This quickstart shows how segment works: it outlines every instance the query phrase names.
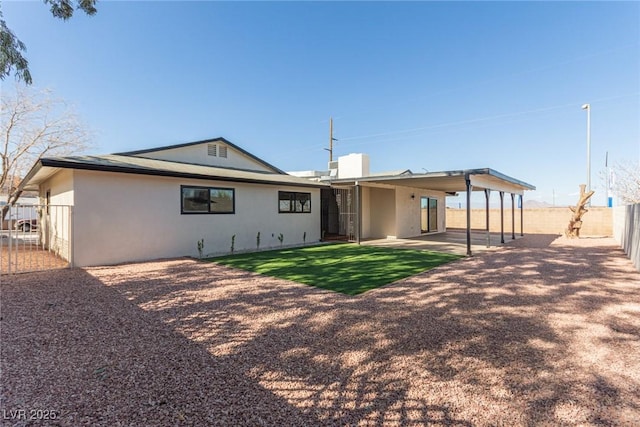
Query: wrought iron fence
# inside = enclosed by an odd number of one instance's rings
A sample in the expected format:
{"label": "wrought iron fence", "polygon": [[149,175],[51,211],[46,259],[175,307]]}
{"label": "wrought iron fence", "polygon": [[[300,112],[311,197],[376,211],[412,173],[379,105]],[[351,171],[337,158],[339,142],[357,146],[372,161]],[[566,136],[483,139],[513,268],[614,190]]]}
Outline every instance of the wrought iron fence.
{"label": "wrought iron fence", "polygon": [[0,224],[0,246],[1,250],[0,263],[0,274],[11,274],[20,272],[41,271],[72,266],[72,224],[71,219],[72,207],[65,205],[39,205],[23,204],[9,207]]}

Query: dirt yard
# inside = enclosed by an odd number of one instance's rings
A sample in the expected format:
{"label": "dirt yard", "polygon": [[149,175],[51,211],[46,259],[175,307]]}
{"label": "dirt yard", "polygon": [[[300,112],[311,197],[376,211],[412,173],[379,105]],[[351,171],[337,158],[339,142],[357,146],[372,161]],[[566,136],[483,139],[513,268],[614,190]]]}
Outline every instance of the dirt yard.
{"label": "dirt yard", "polygon": [[528,236],[496,251],[451,263],[431,271],[354,297],[190,260],[175,260],[101,268],[64,270],[1,277],[1,349],[0,413],[4,425],[27,425],[31,418],[56,418],[40,424],[121,426],[130,425],[425,425],[478,426],[637,425],[640,418],[640,274],[611,239],[564,240],[549,236]]}
{"label": "dirt yard", "polygon": [[5,242],[0,247],[0,274],[35,271],[40,271],[53,269],[64,268],[68,266],[68,262],[57,255],[53,252],[35,245],[21,245],[13,247],[10,254],[7,246]]}

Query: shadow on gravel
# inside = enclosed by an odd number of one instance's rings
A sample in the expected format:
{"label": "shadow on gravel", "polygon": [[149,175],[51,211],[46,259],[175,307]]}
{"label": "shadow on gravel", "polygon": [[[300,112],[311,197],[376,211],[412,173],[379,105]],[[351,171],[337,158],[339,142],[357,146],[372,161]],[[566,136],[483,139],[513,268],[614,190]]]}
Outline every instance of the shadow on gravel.
{"label": "shadow on gravel", "polygon": [[[230,359],[212,356],[200,343],[185,336],[125,299],[121,293],[80,269],[33,274],[14,275],[2,284],[1,370],[0,405],[4,420],[16,425],[28,420],[30,410],[44,410],[55,415],[55,425],[92,425],[96,426],[131,425],[286,425],[292,423],[303,425],[317,421],[244,375]],[[26,410],[26,416],[20,415],[19,410]]]}
{"label": "shadow on gravel", "polygon": [[[514,247],[459,261],[356,297],[352,297],[213,265],[184,260],[90,269],[91,276],[80,270],[56,273],[55,283],[28,284],[35,292],[20,290],[28,283],[12,283],[6,288],[18,307],[3,303],[3,376],[17,379],[3,383],[3,407],[20,402],[62,402],[60,409],[95,424],[138,421],[162,412],[163,419],[191,423],[294,425],[350,425],[362,423],[380,425],[526,425],[627,424],[640,417],[640,277],[619,249],[607,246],[579,247],[557,246],[540,238],[528,248],[520,238]],[[13,333],[17,327],[32,331],[31,342],[38,343],[23,357],[17,352],[29,346]],[[44,387],[29,389],[19,377],[30,371]],[[7,316],[18,316],[30,301],[40,301],[24,319],[7,322]],[[64,285],[74,276],[85,282],[77,286]],[[94,371],[103,365],[108,375],[103,379]],[[62,384],[68,384],[63,393],[53,393]]]}

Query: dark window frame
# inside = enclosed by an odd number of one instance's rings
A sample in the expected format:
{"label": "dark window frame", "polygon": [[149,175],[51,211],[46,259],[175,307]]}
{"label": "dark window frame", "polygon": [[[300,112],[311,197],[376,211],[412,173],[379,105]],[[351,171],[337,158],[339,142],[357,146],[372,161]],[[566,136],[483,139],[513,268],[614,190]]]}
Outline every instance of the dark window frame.
{"label": "dark window frame", "polygon": [[[200,186],[190,185],[180,185],[180,199],[181,215],[222,215],[235,214],[236,205],[235,202],[236,199],[235,188],[223,187]],[[209,195],[209,202],[208,211],[185,211],[184,206],[184,198],[183,194],[185,189],[207,190]],[[210,199],[212,190],[220,190],[231,191],[232,195],[232,210],[223,212],[212,211]]]}
{"label": "dark window frame", "polygon": [[[281,191],[278,191],[278,213],[283,214],[309,214],[312,212],[311,203],[311,192]],[[305,211],[304,208],[300,211],[295,210],[299,195],[303,195],[307,198],[308,204],[308,210]],[[285,199],[282,199],[283,194],[290,194],[289,200],[290,203],[289,210],[285,210],[281,209],[280,201]]]}

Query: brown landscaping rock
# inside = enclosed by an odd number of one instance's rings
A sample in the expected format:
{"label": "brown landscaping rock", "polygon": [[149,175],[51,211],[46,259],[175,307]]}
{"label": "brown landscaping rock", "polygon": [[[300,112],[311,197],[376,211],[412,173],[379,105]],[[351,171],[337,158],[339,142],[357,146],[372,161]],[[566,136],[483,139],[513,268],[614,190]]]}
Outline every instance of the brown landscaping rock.
{"label": "brown landscaping rock", "polygon": [[[457,426],[606,425],[636,425],[640,415],[640,275],[612,239],[570,239],[553,236],[525,236],[496,251],[461,260],[354,297],[202,262],[177,260],[2,277],[1,289],[0,354],[2,372],[0,408],[7,417],[10,410],[54,409],[59,425],[453,425]],[[20,420],[2,420],[9,425],[28,425]]]}

